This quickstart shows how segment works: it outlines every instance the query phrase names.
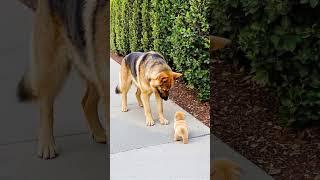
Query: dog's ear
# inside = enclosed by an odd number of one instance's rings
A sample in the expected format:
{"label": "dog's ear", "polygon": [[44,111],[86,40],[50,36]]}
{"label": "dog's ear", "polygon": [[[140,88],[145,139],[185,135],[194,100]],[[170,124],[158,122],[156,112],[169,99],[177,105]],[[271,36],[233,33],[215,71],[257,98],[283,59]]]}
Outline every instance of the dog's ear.
{"label": "dog's ear", "polygon": [[159,84],[165,83],[168,79],[168,75],[166,73],[162,72],[160,73],[156,76],[156,80],[157,80],[161,83]]}
{"label": "dog's ear", "polygon": [[165,73],[162,72],[158,74],[153,78],[152,78],[150,82],[152,86],[159,86],[163,83],[167,81],[168,77]]}
{"label": "dog's ear", "polygon": [[180,73],[172,72],[172,73],[174,80],[176,80],[182,76],[182,74]]}

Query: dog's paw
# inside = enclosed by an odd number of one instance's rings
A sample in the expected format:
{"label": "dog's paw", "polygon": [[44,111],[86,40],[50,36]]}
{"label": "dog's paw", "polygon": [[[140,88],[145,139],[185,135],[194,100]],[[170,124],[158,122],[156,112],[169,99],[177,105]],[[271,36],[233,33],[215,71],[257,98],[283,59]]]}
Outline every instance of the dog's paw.
{"label": "dog's paw", "polygon": [[166,119],[160,119],[161,126],[162,125],[168,125],[169,123],[170,122]]}
{"label": "dog's paw", "polygon": [[103,129],[100,130],[95,132],[93,132],[92,136],[95,142],[98,143],[105,144],[106,142],[107,136],[106,138],[105,130]]}
{"label": "dog's paw", "polygon": [[122,108],[121,109],[122,112],[127,112],[128,110],[128,108],[126,107],[124,107]]}
{"label": "dog's paw", "polygon": [[139,108],[140,107],[143,107],[143,104],[141,103],[142,104],[138,103]]}
{"label": "dog's paw", "polygon": [[38,149],[38,157],[42,159],[52,159],[58,156],[57,148],[54,142],[53,141],[52,139],[51,141],[43,142],[39,142]]}
{"label": "dog's paw", "polygon": [[153,120],[146,120],[146,125],[149,126],[153,126],[155,124]]}

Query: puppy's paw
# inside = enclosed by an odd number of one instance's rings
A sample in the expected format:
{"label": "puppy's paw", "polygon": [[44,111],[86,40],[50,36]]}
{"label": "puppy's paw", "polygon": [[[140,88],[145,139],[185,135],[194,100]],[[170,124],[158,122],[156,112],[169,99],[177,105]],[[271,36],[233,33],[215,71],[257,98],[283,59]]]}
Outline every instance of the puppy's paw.
{"label": "puppy's paw", "polygon": [[153,120],[146,120],[146,125],[149,126],[153,126],[155,124]]}
{"label": "puppy's paw", "polygon": [[103,129],[99,129],[101,130],[98,130],[92,133],[92,136],[95,142],[98,143],[105,144],[106,142],[107,136],[106,138],[105,130]]}
{"label": "puppy's paw", "polygon": [[53,140],[43,141],[40,140],[38,147],[38,157],[42,159],[52,159],[56,157],[57,157],[58,154],[56,145],[55,144]]}
{"label": "puppy's paw", "polygon": [[121,110],[123,112],[127,112],[128,111],[127,107],[122,107]]}
{"label": "puppy's paw", "polygon": [[138,103],[138,105],[139,107],[143,107],[143,104],[142,103]]}
{"label": "puppy's paw", "polygon": [[163,118],[164,119],[160,119],[161,126],[162,125],[168,125],[169,123],[169,121],[168,120]]}

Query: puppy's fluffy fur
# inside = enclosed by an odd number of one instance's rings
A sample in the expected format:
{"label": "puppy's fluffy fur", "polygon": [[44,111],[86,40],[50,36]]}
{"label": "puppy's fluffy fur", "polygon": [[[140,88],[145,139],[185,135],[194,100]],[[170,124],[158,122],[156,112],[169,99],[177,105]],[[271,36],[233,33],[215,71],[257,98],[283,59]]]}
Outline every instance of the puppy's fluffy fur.
{"label": "puppy's fluffy fur", "polygon": [[185,120],[185,116],[183,112],[179,111],[175,113],[175,117],[174,130],[175,131],[174,140],[177,141],[181,139],[183,139],[182,140],[184,144],[188,144],[188,129],[187,124]]}
{"label": "puppy's fluffy fur", "polygon": [[210,180],[238,180],[240,179],[241,169],[238,164],[228,160],[212,160],[211,163],[211,168],[212,166]]}

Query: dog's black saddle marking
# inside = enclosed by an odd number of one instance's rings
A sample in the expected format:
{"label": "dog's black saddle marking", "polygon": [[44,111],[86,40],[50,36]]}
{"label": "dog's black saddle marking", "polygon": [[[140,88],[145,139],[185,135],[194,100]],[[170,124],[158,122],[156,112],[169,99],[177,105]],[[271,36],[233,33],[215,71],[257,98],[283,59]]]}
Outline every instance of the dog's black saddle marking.
{"label": "dog's black saddle marking", "polygon": [[141,52],[133,52],[124,57],[125,61],[125,64],[130,68],[132,75],[135,80],[137,79],[137,69],[136,65],[139,58],[143,55],[145,54]]}
{"label": "dog's black saddle marking", "polygon": [[83,13],[85,2],[85,0],[49,0],[49,8],[51,12],[51,15],[58,15],[61,19],[66,29],[68,37],[71,41],[73,45],[77,47],[78,51],[83,52],[86,46],[86,43],[84,35]]}

